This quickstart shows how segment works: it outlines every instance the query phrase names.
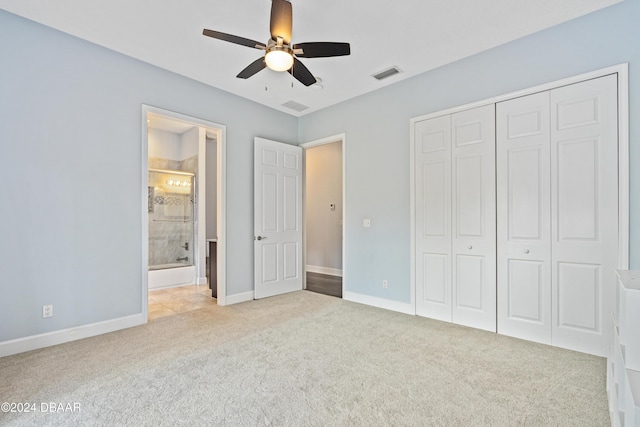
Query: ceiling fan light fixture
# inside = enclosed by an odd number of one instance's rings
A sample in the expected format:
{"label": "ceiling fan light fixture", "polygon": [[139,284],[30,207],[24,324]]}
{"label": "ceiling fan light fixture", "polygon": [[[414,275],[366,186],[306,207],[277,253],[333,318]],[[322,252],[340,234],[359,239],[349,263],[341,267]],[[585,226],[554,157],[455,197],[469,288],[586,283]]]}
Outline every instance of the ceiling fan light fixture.
{"label": "ceiling fan light fixture", "polygon": [[284,46],[274,46],[269,48],[265,56],[265,62],[268,68],[278,72],[290,70],[294,62],[294,58],[291,51],[288,47]]}

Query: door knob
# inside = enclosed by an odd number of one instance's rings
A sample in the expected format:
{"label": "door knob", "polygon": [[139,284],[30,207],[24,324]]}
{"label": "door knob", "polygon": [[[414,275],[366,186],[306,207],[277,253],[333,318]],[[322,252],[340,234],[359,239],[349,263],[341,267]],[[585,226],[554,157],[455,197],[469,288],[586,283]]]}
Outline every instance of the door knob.
{"label": "door knob", "polygon": [[524,249],[524,253],[527,254],[529,253],[529,249]]}
{"label": "door knob", "polygon": [[263,236],[258,236],[254,239],[259,241],[267,238],[268,237]]}
{"label": "door knob", "polygon": [[472,249],[472,245],[470,245],[469,244],[468,249]]}

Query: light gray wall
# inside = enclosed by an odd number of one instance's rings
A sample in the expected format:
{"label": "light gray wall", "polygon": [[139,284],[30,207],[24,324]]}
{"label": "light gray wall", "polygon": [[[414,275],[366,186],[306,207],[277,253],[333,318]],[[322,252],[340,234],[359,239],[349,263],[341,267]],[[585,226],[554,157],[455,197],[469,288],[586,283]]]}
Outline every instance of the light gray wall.
{"label": "light gray wall", "polygon": [[[630,251],[632,268],[640,268],[640,168],[633,166],[640,164],[640,92],[640,24],[640,1],[628,0],[622,3],[451,64],[332,107],[302,117],[299,122],[299,140],[305,142],[340,133],[346,132],[346,189],[347,211],[345,220],[346,244],[344,285],[348,291],[410,303],[409,123],[410,118],[625,62],[630,62],[630,156],[631,168]],[[371,218],[372,226],[368,229],[362,228],[362,220],[365,216]],[[383,289],[380,282],[389,279],[388,289]],[[428,54],[428,42],[424,52],[415,54]]]}
{"label": "light gray wall", "polygon": [[199,155],[199,127],[194,127],[180,134],[180,141],[179,145],[180,157],[178,160],[184,160],[191,157]]}
{"label": "light gray wall", "polygon": [[[342,266],[342,155],[342,143],[338,141],[305,150],[306,182],[305,202],[306,239],[306,264],[310,266],[323,267],[341,270]],[[329,209],[332,202],[335,206],[334,210]]]}
{"label": "light gray wall", "polygon": [[[141,182],[141,105],[145,104],[226,125],[227,133],[227,294],[251,291],[253,284],[253,137],[257,136],[297,144],[297,122],[295,118],[18,17],[0,10],[0,136],[3,164],[0,170],[0,182],[12,184],[0,186],[0,342],[131,315],[141,312],[142,223]],[[54,318],[41,319],[43,304],[54,304]]]}
{"label": "light gray wall", "polygon": [[149,128],[148,131],[148,157],[154,157],[175,160],[182,160],[180,153],[180,135],[175,133],[157,129]]}

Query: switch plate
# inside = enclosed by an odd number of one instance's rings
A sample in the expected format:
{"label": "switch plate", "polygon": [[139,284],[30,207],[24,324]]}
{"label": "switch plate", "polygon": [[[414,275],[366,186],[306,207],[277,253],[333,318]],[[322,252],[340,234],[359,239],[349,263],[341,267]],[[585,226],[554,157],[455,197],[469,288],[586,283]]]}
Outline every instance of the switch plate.
{"label": "switch plate", "polygon": [[388,279],[387,281],[386,279],[382,281],[382,287],[384,288],[388,288]]}
{"label": "switch plate", "polygon": [[369,218],[365,218],[364,220],[363,218],[363,227],[366,228],[370,228],[371,226],[371,220]]}

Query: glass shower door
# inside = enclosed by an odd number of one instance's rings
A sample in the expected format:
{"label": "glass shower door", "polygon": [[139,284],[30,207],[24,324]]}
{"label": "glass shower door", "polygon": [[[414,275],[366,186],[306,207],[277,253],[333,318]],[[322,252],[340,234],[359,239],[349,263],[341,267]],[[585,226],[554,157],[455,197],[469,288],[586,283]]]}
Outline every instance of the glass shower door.
{"label": "glass shower door", "polygon": [[149,269],[154,270],[190,266],[194,265],[194,195],[195,185],[194,174],[186,172],[150,169],[149,174]]}

